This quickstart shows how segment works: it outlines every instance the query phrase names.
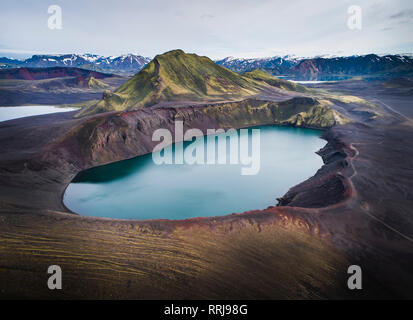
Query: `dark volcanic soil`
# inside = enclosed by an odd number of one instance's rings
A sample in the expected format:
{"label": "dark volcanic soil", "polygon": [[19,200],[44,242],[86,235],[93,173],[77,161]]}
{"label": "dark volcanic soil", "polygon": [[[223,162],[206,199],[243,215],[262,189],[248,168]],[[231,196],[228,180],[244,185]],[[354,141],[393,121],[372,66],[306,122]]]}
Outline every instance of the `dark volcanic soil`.
{"label": "dark volcanic soil", "polygon": [[[111,76],[98,79],[105,87],[93,87],[89,88],[87,85],[87,77],[80,75],[78,76],[70,76],[40,79],[5,79],[0,77],[0,106],[14,106],[34,104],[42,104],[49,105],[77,103],[92,100],[101,99],[104,89],[113,91],[129,79],[128,78],[119,76]],[[89,72],[91,75],[96,73]]]}
{"label": "dark volcanic soil", "polygon": [[[410,118],[411,96],[384,90],[375,83],[342,82],[317,86],[329,91],[364,97],[376,105],[374,109],[378,116],[372,117],[365,107],[351,102],[334,104],[335,108],[354,121],[328,129],[323,136],[329,143],[320,152],[325,164],[312,178],[294,187],[273,207],[263,210],[218,217],[188,219],[184,221],[153,220],[143,221],[105,219],[78,216],[69,212],[60,201],[65,188],[79,170],[149,152],[152,148],[151,133],[158,126],[173,128],[173,119],[183,119],[188,127],[213,128],[222,123],[222,119],[201,115],[196,108],[165,108],[99,115],[82,119],[72,119],[72,112],[13,120],[0,124],[0,297],[49,298],[190,298],[251,298],[413,298],[413,172],[411,162],[413,155],[413,126]],[[59,264],[63,270],[63,291],[47,290],[47,266]],[[347,267],[353,264],[359,264],[363,271],[363,290],[347,290]],[[240,119],[224,119],[229,123]]]}

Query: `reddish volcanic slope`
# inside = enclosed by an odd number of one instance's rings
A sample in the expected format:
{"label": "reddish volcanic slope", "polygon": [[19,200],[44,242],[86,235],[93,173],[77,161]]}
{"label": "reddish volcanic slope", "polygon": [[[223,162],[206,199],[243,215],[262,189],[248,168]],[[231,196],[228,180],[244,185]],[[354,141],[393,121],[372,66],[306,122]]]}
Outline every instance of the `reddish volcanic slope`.
{"label": "reddish volcanic slope", "polygon": [[41,80],[54,78],[75,77],[80,77],[84,78],[92,76],[96,79],[102,79],[114,76],[113,75],[84,69],[77,68],[55,67],[49,68],[20,68],[6,69],[0,70],[0,79],[30,80]]}

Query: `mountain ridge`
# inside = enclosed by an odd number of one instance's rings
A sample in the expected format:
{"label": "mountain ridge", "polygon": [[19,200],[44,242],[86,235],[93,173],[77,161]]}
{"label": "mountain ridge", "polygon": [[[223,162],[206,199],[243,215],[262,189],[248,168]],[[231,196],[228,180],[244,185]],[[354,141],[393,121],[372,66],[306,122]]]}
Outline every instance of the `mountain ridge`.
{"label": "mountain ridge", "polygon": [[247,98],[256,97],[263,99],[283,100],[306,93],[305,88],[287,81],[278,79],[262,71],[257,71],[251,74],[241,75],[217,64],[207,57],[185,52],[179,49],[158,55],[138,73],[113,92],[105,91],[101,100],[94,105],[88,106],[81,110],[76,116],[82,116],[111,111],[133,110],[145,107],[162,106],[172,103],[186,105],[204,103],[219,103],[243,100]]}
{"label": "mountain ridge", "polygon": [[178,49],[158,55],[139,72],[114,92],[105,92],[102,100],[95,105],[82,110],[78,115],[85,115],[107,111],[127,110],[150,106],[161,102],[180,101],[196,102],[201,101],[228,101],[258,94],[261,88],[267,85],[242,76],[230,70],[217,65],[207,57],[186,53]]}
{"label": "mountain ridge", "polygon": [[111,90],[115,90],[129,78],[126,77],[73,67],[28,68],[24,67],[20,68],[0,69],[0,106],[15,106],[29,104],[42,104],[51,105],[77,103],[85,103],[85,101],[96,100],[100,99],[104,89]]}
{"label": "mountain ridge", "polygon": [[248,72],[257,69],[262,69],[275,76],[282,76],[297,80],[337,80],[360,76],[369,78],[374,77],[380,78],[397,77],[413,77],[413,57],[410,55],[385,55],[370,54],[366,55],[357,55],[341,57],[329,57],[297,58],[289,56],[279,57],[250,59],[234,58],[230,57],[216,61],[216,63],[237,72],[242,73]]}
{"label": "mountain ridge", "polygon": [[[277,56],[261,58],[238,58],[230,57],[214,60],[215,63],[236,72],[241,73],[261,69],[275,76],[282,76],[297,80],[326,80],[343,79],[360,76],[387,78],[391,76],[402,77],[413,77],[413,56],[409,54],[388,54],[382,55],[372,54],[364,55],[338,56],[324,55],[309,57],[299,57],[292,55]],[[104,56],[88,53],[84,54],[35,55],[30,58],[22,60],[4,57],[0,57],[0,69],[24,67],[52,67],[56,66],[67,67],[77,67],[101,72],[123,74],[134,74],[142,69],[152,59],[140,55],[132,54],[126,54],[115,56]]]}
{"label": "mountain ridge", "polygon": [[74,67],[69,68],[67,67],[52,67],[40,68],[22,67],[18,68],[0,69],[0,79],[28,80],[41,80],[54,78],[75,77],[92,77],[96,79],[100,79],[112,77],[116,77],[116,75],[85,69]]}
{"label": "mountain ridge", "polygon": [[13,59],[4,57],[0,58],[0,69],[30,67],[35,68],[44,67],[76,67],[100,72],[113,73],[135,73],[141,70],[151,59],[140,55],[128,54],[116,56],[109,56],[107,57],[88,53],[86,54],[70,54],[48,55],[36,55],[24,60]]}

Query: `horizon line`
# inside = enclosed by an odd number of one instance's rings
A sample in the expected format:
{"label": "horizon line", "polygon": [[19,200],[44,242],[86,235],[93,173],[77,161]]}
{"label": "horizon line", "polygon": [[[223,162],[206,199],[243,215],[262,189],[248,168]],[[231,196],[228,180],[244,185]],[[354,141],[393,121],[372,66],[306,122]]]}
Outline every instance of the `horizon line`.
{"label": "horizon line", "polygon": [[[73,52],[63,53],[53,53],[41,51],[23,50],[0,49],[0,58],[8,58],[23,61],[35,56],[52,56],[75,55],[92,55],[106,58],[113,57],[117,57],[131,55],[142,56],[140,57],[152,59],[157,55],[176,50],[181,50],[187,53],[193,53],[202,56],[206,56],[206,55],[193,52],[188,52],[181,49],[173,49],[157,54],[154,56],[146,56],[142,54],[133,52],[118,54],[107,55],[89,52],[77,53]],[[333,53],[329,53],[310,55],[300,55],[288,53],[282,54],[284,53],[277,54],[270,56],[257,56],[253,57],[239,56],[234,56],[230,55],[218,58],[213,58],[207,57],[214,61],[222,60],[230,58],[237,59],[255,60],[260,59],[283,58],[289,57],[296,59],[332,58],[363,56],[371,55],[384,56],[390,55],[407,56],[413,56],[413,52],[403,52],[393,53],[389,52],[385,53],[380,53],[372,51],[368,53],[341,54]],[[16,58],[16,55],[26,55],[28,57]],[[2,54],[6,54],[9,53],[6,57]]]}

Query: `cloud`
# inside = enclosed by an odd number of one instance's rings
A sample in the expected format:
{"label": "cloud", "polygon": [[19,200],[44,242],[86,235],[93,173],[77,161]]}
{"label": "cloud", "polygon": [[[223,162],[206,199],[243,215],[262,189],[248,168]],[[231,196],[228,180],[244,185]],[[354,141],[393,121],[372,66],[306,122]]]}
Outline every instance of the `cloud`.
{"label": "cloud", "polygon": [[26,54],[47,54],[51,52],[45,51],[28,50],[12,49],[0,48],[0,53],[9,53]]}
{"label": "cloud", "polygon": [[210,14],[203,14],[199,17],[201,17],[201,19],[211,19],[215,17],[214,15]]}
{"label": "cloud", "polygon": [[54,53],[81,52],[91,52],[104,55],[114,55],[129,52],[138,52],[146,56],[152,56],[179,47],[186,51],[217,58],[228,56],[262,56],[291,54],[309,56],[335,52],[342,49],[347,54],[357,54],[368,51],[384,50],[388,51],[401,46],[407,50],[413,50],[404,43],[413,43],[413,0],[367,0],[359,1],[363,10],[363,30],[356,33],[346,27],[348,6],[354,4],[353,0],[332,1],[328,0],[318,0],[311,2],[307,0],[286,1],[282,0],[194,0],[190,1],[182,0],[122,0],[122,7],[110,0],[80,0],[62,1],[64,28],[57,32],[47,28],[47,5],[40,1],[7,1],[0,12],[0,48],[8,49],[13,48],[28,52],[34,50]]}
{"label": "cloud", "polygon": [[408,22],[412,20],[413,20],[413,10],[409,9],[407,10],[403,10],[389,16],[390,19],[397,20],[401,20],[404,22]]}

